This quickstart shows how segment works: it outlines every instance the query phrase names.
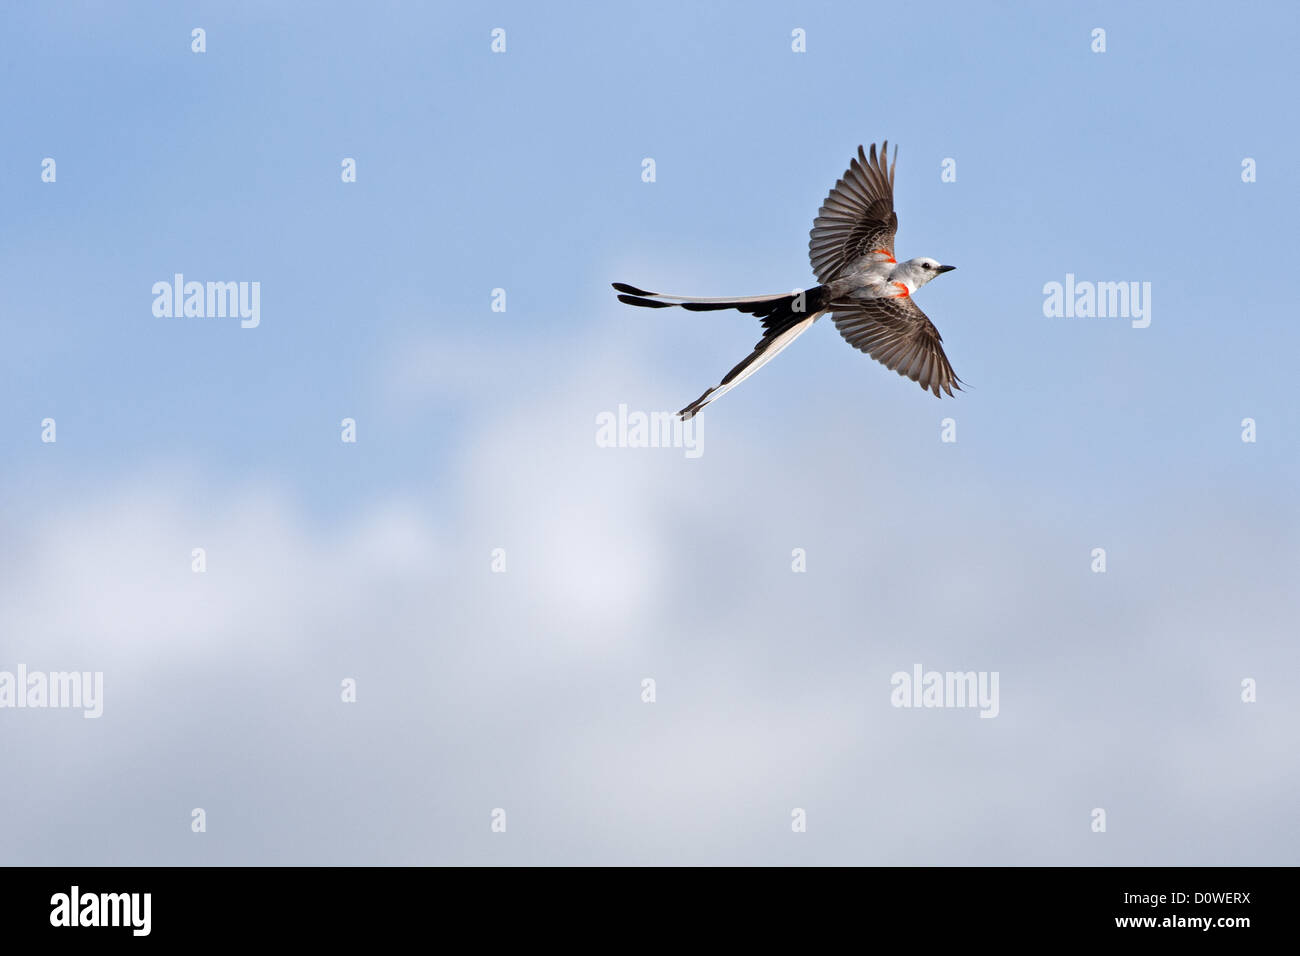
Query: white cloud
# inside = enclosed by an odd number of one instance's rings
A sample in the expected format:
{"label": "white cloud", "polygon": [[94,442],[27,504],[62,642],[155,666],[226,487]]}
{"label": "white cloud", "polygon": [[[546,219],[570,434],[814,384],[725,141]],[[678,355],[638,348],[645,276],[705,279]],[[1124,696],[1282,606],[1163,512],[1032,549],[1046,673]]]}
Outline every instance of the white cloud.
{"label": "white cloud", "polygon": [[[595,411],[660,391],[606,342],[580,363],[556,353],[544,370],[573,386],[468,423],[453,472],[402,500],[356,500],[335,518],[309,520],[283,485],[210,488],[183,469],[150,472],[123,486],[90,488],[59,513],[11,519],[27,561],[0,585],[6,664],[105,670],[106,704],[102,721],[65,721],[62,713],[0,712],[0,734],[26,785],[0,794],[0,853],[13,862],[663,862],[1116,863],[1285,862],[1296,850],[1280,793],[1295,793],[1294,696],[1274,682],[1297,657],[1275,622],[1290,619],[1289,596],[1271,588],[1274,555],[1258,526],[1197,528],[1232,560],[1188,562],[1175,502],[1127,526],[1145,550],[1140,568],[1131,551],[1104,580],[1090,574],[1076,524],[1036,525],[1022,489],[1000,489],[972,466],[957,464],[959,485],[826,429],[803,431],[716,415],[701,460],[670,450],[596,448]],[[1002,715],[891,709],[889,674],[918,662],[937,669],[999,670]],[[496,805],[511,811],[509,844],[488,844],[487,812]],[[69,837],[72,820],[121,818],[89,844]],[[1259,705],[1236,701],[1237,679],[1254,674],[1265,687]],[[1088,833],[1088,811],[1100,804],[1111,814],[1106,836]],[[209,809],[212,833],[188,833],[190,807]],[[790,572],[790,548],[809,549],[809,573]],[[792,807],[809,810],[809,833],[789,833]],[[341,678],[358,680],[359,703],[338,702]],[[658,703],[640,703],[640,679],[658,680]],[[207,548],[208,573],[189,571],[193,546]],[[491,548],[507,548],[508,572],[490,572]],[[1222,628],[1245,606],[1250,623],[1229,633]],[[606,370],[580,380],[577,365]]]}

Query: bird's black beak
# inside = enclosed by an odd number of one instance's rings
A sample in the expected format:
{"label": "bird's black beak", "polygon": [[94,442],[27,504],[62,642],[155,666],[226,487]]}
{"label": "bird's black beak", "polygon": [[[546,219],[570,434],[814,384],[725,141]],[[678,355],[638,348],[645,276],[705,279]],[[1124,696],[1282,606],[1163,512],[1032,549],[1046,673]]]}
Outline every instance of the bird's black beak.
{"label": "bird's black beak", "polygon": [[945,273],[953,270],[957,267],[950,265],[941,265],[937,267],[936,272],[939,274]]}

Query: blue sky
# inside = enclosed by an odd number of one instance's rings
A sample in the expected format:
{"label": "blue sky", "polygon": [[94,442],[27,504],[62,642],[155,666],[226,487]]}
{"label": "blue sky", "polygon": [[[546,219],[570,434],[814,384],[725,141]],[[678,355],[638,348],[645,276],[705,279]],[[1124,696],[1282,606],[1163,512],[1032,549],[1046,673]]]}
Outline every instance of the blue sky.
{"label": "blue sky", "polygon": [[[0,492],[0,667],[104,669],[109,702],[99,723],[0,710],[0,737],[47,780],[60,752],[87,754],[102,803],[135,814],[91,858],[64,837],[89,811],[65,788],[0,797],[30,835],[0,837],[0,855],[12,862],[1295,862],[1285,809],[1295,799],[1293,668],[1297,403],[1284,364],[1299,345],[1294,302],[1297,131],[1280,105],[1293,89],[1298,13],[1292,4],[1104,4],[900,5],[663,3],[592,10],[580,5],[79,4],[7,7],[1,15],[0,286]],[[618,406],[673,411],[716,382],[758,338],[750,316],[629,310],[612,298],[610,280],[698,295],[751,294],[811,285],[806,232],[858,143],[897,143],[898,252],[958,266],[919,295],[969,391],[941,402],[846,346],[828,321],[702,415],[705,454],[595,447],[594,416]],[[888,674],[914,664],[1001,671],[1005,701],[993,722],[890,709]],[[186,278],[261,282],[261,324],[153,316],[152,283]],[[1078,279],[1151,283],[1152,323],[1043,317],[1043,284]],[[788,843],[789,807],[807,804],[848,830]],[[169,793],[155,808],[113,772],[108,752]],[[486,812],[518,807],[516,842],[488,842]],[[221,835],[196,846],[188,809],[220,806]],[[1096,805],[1143,822],[1090,838],[1086,812]],[[204,701],[173,739],[152,739],[187,694]],[[302,781],[350,779],[289,814]],[[986,782],[983,797],[958,797],[939,766]],[[1243,677],[1274,678],[1254,706],[1236,700]],[[364,688],[352,712],[330,696],[343,675]],[[667,690],[652,708],[635,696],[649,673]],[[701,817],[740,804],[739,816],[701,832]],[[206,578],[188,569],[195,546],[214,555]],[[1089,572],[1091,548],[1108,548],[1107,575]],[[507,549],[509,572],[489,572],[492,548]],[[343,417],[358,421],[356,445],[338,440]],[[789,571],[794,547],[808,550],[807,575]],[[357,183],[339,182],[342,158],[357,159]],[[206,29],[207,53],[190,52],[191,28]],[[958,442],[938,441],[945,416],[956,418]],[[506,29],[506,53],[489,52],[492,28]],[[44,418],[57,420],[58,443],[39,441]],[[57,183],[41,182],[43,158],[57,160]],[[892,766],[892,789],[868,771]]]}

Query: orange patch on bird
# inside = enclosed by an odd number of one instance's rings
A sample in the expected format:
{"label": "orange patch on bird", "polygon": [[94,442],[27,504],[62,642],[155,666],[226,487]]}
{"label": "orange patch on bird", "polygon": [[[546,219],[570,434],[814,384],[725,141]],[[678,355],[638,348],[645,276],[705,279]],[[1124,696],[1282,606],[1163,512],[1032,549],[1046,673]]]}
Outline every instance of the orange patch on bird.
{"label": "orange patch on bird", "polygon": [[887,262],[896,264],[896,260],[890,250],[881,248],[883,249],[877,249],[871,250],[872,254],[878,254],[884,256]]}
{"label": "orange patch on bird", "polygon": [[895,295],[889,296],[892,298],[898,298],[911,296],[907,284],[897,281],[890,283],[902,290]]}

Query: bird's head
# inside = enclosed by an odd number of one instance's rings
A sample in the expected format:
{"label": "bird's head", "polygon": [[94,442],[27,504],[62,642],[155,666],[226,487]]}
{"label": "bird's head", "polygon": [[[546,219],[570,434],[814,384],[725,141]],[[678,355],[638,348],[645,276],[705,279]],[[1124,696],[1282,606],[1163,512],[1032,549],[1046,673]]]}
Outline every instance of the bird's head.
{"label": "bird's head", "polygon": [[941,274],[954,270],[955,266],[941,264],[932,258],[924,257],[918,257],[900,264],[899,271],[903,271],[915,288],[919,288]]}

